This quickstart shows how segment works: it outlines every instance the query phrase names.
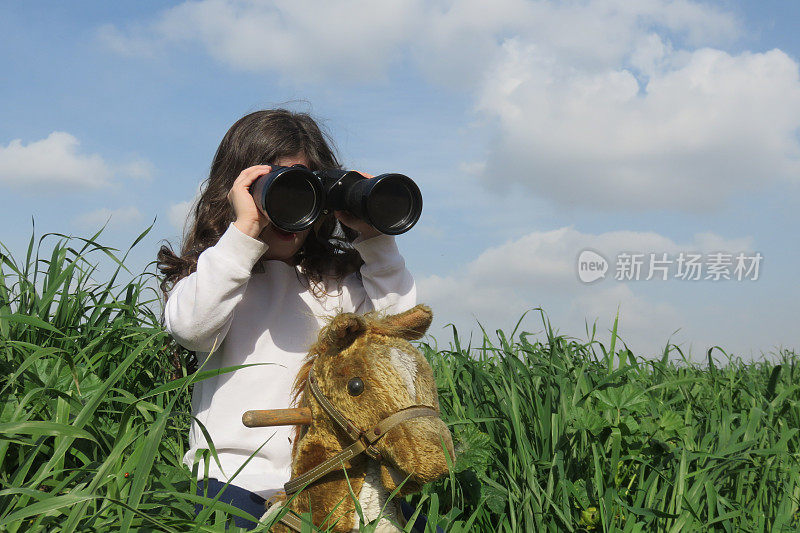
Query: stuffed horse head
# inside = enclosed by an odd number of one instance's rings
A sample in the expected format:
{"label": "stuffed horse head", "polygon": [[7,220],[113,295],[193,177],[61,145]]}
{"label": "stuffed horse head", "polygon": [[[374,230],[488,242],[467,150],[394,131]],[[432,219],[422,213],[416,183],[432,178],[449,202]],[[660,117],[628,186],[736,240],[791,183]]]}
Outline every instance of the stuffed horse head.
{"label": "stuffed horse head", "polygon": [[[447,453],[453,461],[454,453],[450,432],[440,417],[438,397],[432,369],[427,361],[408,341],[421,338],[431,323],[433,313],[427,306],[419,305],[403,313],[386,316],[373,312],[362,316],[349,313],[338,314],[320,333],[295,381],[298,408],[276,412],[248,412],[243,419],[247,425],[267,425],[256,421],[254,413],[271,413],[272,425],[293,423],[298,426],[293,446],[292,479],[286,486],[287,496],[294,496],[287,506],[297,514],[310,513],[315,525],[339,531],[358,530],[360,520],[353,497],[358,501],[367,524],[382,515],[376,531],[397,531],[405,524],[396,498],[386,505],[390,493],[399,487],[398,497],[419,491],[422,485],[440,478],[448,472]],[[277,525],[272,531],[281,531],[284,525]]]}

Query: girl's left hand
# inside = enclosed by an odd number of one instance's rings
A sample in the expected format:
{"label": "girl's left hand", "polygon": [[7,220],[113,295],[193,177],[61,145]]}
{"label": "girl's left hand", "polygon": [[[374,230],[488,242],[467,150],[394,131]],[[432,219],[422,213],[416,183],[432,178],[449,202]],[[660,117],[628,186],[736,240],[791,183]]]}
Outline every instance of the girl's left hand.
{"label": "girl's left hand", "polygon": [[[337,210],[333,213],[339,221],[346,226],[354,230],[358,231],[363,240],[382,234],[381,232],[365,221],[357,217],[346,211]],[[362,172],[358,172],[367,178],[373,178],[374,176]]]}
{"label": "girl's left hand", "polygon": [[344,225],[359,232],[360,236],[365,240],[378,235],[382,233],[365,221],[353,215],[347,211],[335,210],[334,214],[339,221]]}

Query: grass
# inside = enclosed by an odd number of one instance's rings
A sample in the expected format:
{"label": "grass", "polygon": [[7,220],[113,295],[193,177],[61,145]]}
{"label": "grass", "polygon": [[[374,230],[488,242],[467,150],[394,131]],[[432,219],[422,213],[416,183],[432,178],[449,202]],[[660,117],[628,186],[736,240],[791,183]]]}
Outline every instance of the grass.
{"label": "grass", "polygon": [[[433,341],[419,345],[435,369],[443,414],[455,437],[457,456],[450,475],[408,499],[433,522],[450,531],[797,531],[800,502],[800,372],[797,353],[785,349],[772,361],[746,362],[715,349],[702,366],[688,362],[676,347],[667,345],[660,360],[646,360],[631,353],[618,338],[616,322],[609,347],[593,339],[583,342],[556,333],[541,310],[542,331],[485,334],[477,346],[463,346],[455,329],[445,349]],[[17,262],[3,245],[0,254],[0,531],[222,531],[225,520],[241,511],[196,495],[196,475],[180,463],[187,448],[191,383],[209,375],[202,371],[187,376],[184,351],[177,352],[160,325],[153,273],[133,275],[124,268],[127,254],[98,244],[99,233],[86,240],[52,233],[30,241],[25,259]],[[109,280],[98,284],[92,277],[101,260],[116,266]],[[206,514],[197,520],[192,509],[195,502],[209,503]]]}
{"label": "grass", "polygon": [[583,343],[555,335],[543,315],[544,335],[539,341],[522,332],[513,341],[498,330],[498,343],[490,343],[486,336],[479,348],[460,347],[457,339],[448,351],[425,347],[439,381],[441,404],[462,447],[455,481],[447,480],[429,488],[456,508],[470,511],[481,504],[487,508],[475,518],[475,529],[507,531],[796,531],[800,526],[797,514],[800,494],[798,360],[796,353],[783,352],[779,364],[728,359],[719,367],[710,356],[707,367],[669,361],[670,346],[659,360],[642,360],[626,349],[614,350],[595,341]]}

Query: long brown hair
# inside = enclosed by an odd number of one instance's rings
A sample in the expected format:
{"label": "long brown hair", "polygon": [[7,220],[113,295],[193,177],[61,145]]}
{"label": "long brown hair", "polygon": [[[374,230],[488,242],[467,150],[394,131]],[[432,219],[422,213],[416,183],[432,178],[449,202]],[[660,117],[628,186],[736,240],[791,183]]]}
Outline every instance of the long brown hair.
{"label": "long brown hair", "polygon": [[[163,276],[160,286],[165,299],[176,283],[196,270],[198,257],[206,249],[215,245],[234,219],[235,214],[227,196],[241,170],[257,164],[269,164],[281,158],[305,154],[311,169],[342,168],[332,148],[332,140],[307,113],[294,112],[284,109],[255,111],[239,119],[224,136],[215,154],[208,178],[204,181],[182,242],[180,256],[175,254],[168,242],[157,253],[157,266]],[[312,284],[309,288],[318,296],[322,296],[318,284],[324,276],[332,276],[339,280],[358,269],[363,262],[358,253],[350,244],[358,233],[340,224],[330,213],[316,223],[293,260]]]}
{"label": "long brown hair", "polygon": [[[228,192],[241,171],[254,165],[270,164],[281,158],[304,154],[312,170],[341,167],[333,150],[331,137],[306,113],[297,113],[282,108],[252,112],[237,120],[224,136],[214,157],[208,177],[201,185],[200,194],[184,233],[180,256],[174,252],[168,242],[159,249],[157,266],[163,276],[160,286],[166,302],[168,294],[179,281],[197,270],[197,259],[205,249],[215,245],[234,219],[235,214],[228,200]],[[363,261],[351,244],[358,235],[354,230],[340,224],[332,214],[322,217],[313,227],[302,246],[293,259],[309,282],[309,288],[316,297],[324,295],[323,277],[332,276],[339,281],[352,272],[357,272]],[[197,361],[193,354],[172,343],[170,358],[173,368],[172,379],[181,377],[180,353],[187,357],[186,366],[189,373],[196,371]]]}

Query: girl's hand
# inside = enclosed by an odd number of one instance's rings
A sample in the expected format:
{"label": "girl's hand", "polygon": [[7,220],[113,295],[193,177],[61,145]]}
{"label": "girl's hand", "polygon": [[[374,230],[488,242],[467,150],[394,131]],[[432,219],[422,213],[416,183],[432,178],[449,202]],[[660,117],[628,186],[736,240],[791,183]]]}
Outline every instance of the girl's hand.
{"label": "girl's hand", "polygon": [[381,232],[363,220],[358,218],[347,211],[335,210],[334,214],[339,221],[344,225],[359,232],[360,235],[364,240],[381,234]]}
{"label": "girl's hand", "polygon": [[[346,226],[359,232],[360,236],[365,240],[372,237],[383,234],[381,232],[365,221],[357,217],[346,211],[336,210],[334,214],[339,221]],[[374,176],[362,172],[358,173],[368,178],[373,178]]]}
{"label": "girl's hand", "polygon": [[270,224],[269,218],[259,211],[251,194],[249,188],[257,178],[271,171],[271,167],[267,165],[256,165],[243,170],[236,179],[227,196],[228,200],[235,212],[235,224],[238,229],[247,235],[257,239],[263,228]]}

